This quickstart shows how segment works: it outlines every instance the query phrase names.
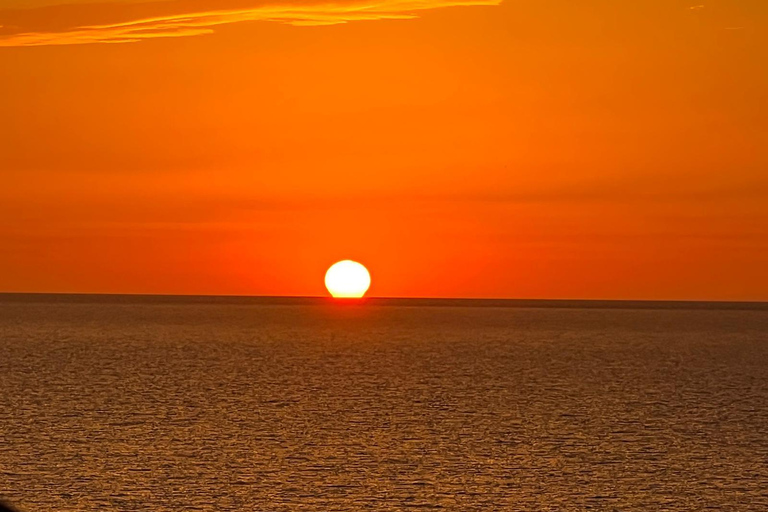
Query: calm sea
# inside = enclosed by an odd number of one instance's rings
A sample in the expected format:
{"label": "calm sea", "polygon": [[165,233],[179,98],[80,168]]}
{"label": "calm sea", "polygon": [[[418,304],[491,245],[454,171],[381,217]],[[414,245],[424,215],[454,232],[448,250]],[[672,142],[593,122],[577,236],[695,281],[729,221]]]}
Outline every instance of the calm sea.
{"label": "calm sea", "polygon": [[371,301],[354,307],[323,300],[36,296],[0,296],[0,494],[26,511],[339,511],[437,509],[456,511],[768,511],[768,310],[765,305],[430,301]]}

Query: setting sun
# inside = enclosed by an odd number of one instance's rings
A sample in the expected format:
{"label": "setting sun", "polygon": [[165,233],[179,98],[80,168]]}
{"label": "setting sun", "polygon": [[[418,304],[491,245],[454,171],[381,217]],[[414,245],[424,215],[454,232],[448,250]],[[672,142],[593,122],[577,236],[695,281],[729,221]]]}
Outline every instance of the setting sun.
{"label": "setting sun", "polygon": [[345,260],[336,263],[329,268],[325,277],[325,283],[328,290],[334,298],[362,298],[369,288],[371,283],[370,275],[368,271],[362,264],[349,260]]}
{"label": "setting sun", "polygon": [[354,512],[377,509],[512,510],[657,510],[687,512],[701,503],[713,510],[768,510],[768,344],[768,0],[0,0],[0,469],[0,512],[126,508],[174,512],[241,509]]}

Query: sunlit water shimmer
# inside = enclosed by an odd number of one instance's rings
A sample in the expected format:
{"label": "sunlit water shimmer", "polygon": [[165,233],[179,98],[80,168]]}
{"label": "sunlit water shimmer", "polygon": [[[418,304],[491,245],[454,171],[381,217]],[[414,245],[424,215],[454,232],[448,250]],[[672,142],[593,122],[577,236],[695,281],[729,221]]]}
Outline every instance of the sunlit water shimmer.
{"label": "sunlit water shimmer", "polygon": [[768,311],[761,305],[734,307],[677,305],[663,308],[570,307],[525,307],[529,303],[405,302],[370,301],[360,307],[313,300],[269,300],[4,296],[0,306],[0,493],[26,511],[335,511],[435,509],[458,511],[635,511],[768,511]]}

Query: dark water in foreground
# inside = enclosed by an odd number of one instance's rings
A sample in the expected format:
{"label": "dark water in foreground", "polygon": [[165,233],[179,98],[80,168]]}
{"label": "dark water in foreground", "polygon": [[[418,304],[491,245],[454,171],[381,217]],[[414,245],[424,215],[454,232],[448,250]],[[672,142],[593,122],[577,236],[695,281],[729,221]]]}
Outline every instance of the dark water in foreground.
{"label": "dark water in foreground", "polygon": [[436,306],[376,302],[354,307],[308,301],[246,301],[49,298],[0,297],[0,494],[29,511],[333,511],[439,509],[458,511],[633,511],[768,511],[768,310],[758,307],[740,309],[642,309],[479,307],[449,302]]}

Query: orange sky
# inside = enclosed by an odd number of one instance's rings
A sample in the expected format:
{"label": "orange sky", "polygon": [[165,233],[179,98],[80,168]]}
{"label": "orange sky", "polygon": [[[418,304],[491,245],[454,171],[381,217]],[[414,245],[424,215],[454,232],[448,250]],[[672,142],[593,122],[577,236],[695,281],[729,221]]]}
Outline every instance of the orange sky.
{"label": "orange sky", "polygon": [[181,0],[157,2],[113,1],[0,0],[0,291],[324,295],[323,272],[335,260],[353,258],[367,265],[373,275],[372,296],[768,300],[768,3],[764,0],[641,0],[384,0],[377,4],[353,0]]}

